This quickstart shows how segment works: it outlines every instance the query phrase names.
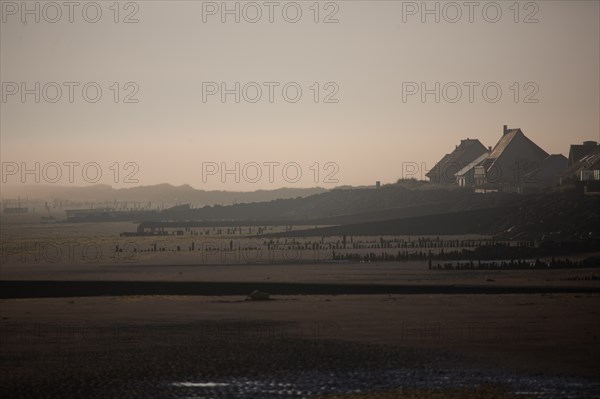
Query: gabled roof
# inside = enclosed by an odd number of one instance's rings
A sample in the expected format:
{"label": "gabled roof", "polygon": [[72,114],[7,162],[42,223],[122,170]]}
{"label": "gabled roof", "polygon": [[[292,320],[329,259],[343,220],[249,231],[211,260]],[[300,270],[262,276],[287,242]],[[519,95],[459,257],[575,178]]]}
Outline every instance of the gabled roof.
{"label": "gabled roof", "polygon": [[490,154],[489,159],[495,159],[499,158],[501,154],[505,151],[508,146],[515,138],[519,133],[524,136],[524,135],[520,129],[510,129],[507,133],[503,135]]}
{"label": "gabled roof", "polygon": [[454,166],[458,165],[462,168],[466,164],[471,162],[482,154],[487,153],[486,149],[478,139],[464,139],[455,149],[452,153],[445,155],[426,175],[427,177],[432,178],[444,173],[449,166]]}
{"label": "gabled roof", "polygon": [[440,161],[438,161],[434,167],[434,168],[429,171],[426,175],[428,175],[434,171],[435,170],[440,170],[442,166],[448,164],[451,157],[451,154],[445,154]]}
{"label": "gabled roof", "polygon": [[574,144],[570,146],[569,159],[569,165],[572,165],[580,160],[587,155],[593,154],[598,150],[599,146],[596,142],[590,141],[583,144]]}
{"label": "gabled roof", "polygon": [[569,166],[561,175],[564,177],[569,177],[578,174],[582,170],[592,170],[600,167],[600,147],[597,153],[584,156],[582,159]]}
{"label": "gabled roof", "polygon": [[482,164],[488,169],[500,158],[504,155],[508,148],[511,148],[511,151],[516,150],[525,146],[529,146],[530,148],[535,154],[537,158],[545,159],[549,154],[528,138],[524,134],[520,129],[509,129],[502,137],[493,149],[488,158]]}
{"label": "gabled roof", "polygon": [[588,165],[587,169],[590,170],[600,170],[600,156],[596,156],[595,159],[595,161],[593,161]]}
{"label": "gabled roof", "polygon": [[467,174],[471,170],[477,166],[483,163],[484,160],[488,158],[490,153],[487,150],[486,152],[470,163],[456,173],[455,176],[462,176]]}

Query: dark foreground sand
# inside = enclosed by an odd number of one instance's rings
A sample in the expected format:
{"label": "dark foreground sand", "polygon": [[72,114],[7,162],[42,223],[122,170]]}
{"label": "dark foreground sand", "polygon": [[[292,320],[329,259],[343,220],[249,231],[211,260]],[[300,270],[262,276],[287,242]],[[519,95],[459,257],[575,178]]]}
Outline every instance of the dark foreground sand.
{"label": "dark foreground sand", "polygon": [[510,397],[517,392],[532,397],[564,397],[587,398],[600,397],[600,294],[576,294],[430,295],[299,295],[277,296],[271,301],[243,301],[244,296],[140,296],[26,299],[6,299],[1,301],[1,359],[0,396],[11,398],[251,398],[349,397],[352,392],[386,391],[389,397],[401,397],[399,389],[439,389],[443,392],[459,387],[494,386],[490,395],[485,387],[472,397]]}

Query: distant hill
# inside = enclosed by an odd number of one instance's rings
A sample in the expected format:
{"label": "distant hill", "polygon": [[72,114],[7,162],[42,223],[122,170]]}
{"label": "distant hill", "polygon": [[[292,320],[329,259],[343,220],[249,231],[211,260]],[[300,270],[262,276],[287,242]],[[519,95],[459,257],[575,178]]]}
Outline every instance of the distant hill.
{"label": "distant hill", "polygon": [[[192,208],[187,206],[152,212],[121,215],[119,220],[144,221],[200,221],[210,223],[256,224],[274,222],[293,225],[305,225],[309,230],[284,233],[288,235],[313,235],[462,234],[473,233],[490,234],[507,239],[538,239],[543,238],[577,240],[600,237],[600,197],[586,196],[575,190],[526,194],[506,193],[476,193],[472,190],[454,187],[443,187],[419,182],[400,182],[380,187],[348,187],[326,190],[321,188],[305,189],[282,188],[278,190],[247,192],[204,191],[185,186],[164,185],[117,189],[106,186],[48,188],[36,187],[32,191],[20,193],[21,197],[67,198],[71,201],[118,201],[160,204],[192,204]],[[313,226],[331,226],[314,230]]]}
{"label": "distant hill", "polygon": [[479,194],[467,189],[419,188],[408,188],[403,184],[385,185],[381,188],[337,189],[303,198],[284,199],[267,202],[239,204],[234,206],[213,206],[190,210],[176,217],[169,216],[170,220],[234,221],[241,223],[261,221],[287,221],[291,224],[336,226],[311,230],[283,233],[287,236],[320,235],[455,234],[477,233],[494,235],[507,239],[539,239],[544,238],[578,240],[595,237],[600,239],[600,198],[589,196],[573,191],[534,193],[530,194],[498,193]]}
{"label": "distant hill", "polygon": [[424,190],[407,188],[401,185],[386,185],[379,189],[371,188],[336,189],[303,198],[280,199],[267,202],[238,204],[234,206],[213,206],[190,210],[185,216],[184,220],[222,220],[255,221],[264,220],[317,221],[321,224],[344,224],[378,220],[386,220],[400,217],[444,213],[452,210],[459,211],[503,206],[517,200],[520,196],[516,194],[508,194],[482,195],[466,189],[443,189],[439,188]]}
{"label": "distant hill", "polygon": [[186,203],[196,207],[211,205],[230,205],[236,203],[260,202],[281,199],[303,197],[325,192],[328,190],[320,187],[308,188],[283,188],[272,190],[259,190],[250,192],[214,191],[199,190],[187,185],[175,186],[168,184],[161,184],[148,186],[140,186],[129,188],[113,188],[108,185],[95,185],[83,187],[79,187],[44,185],[2,186],[2,195],[4,199],[17,197],[48,201],[61,200],[102,203],[103,202],[137,202],[145,205],[151,202],[153,207],[161,205],[169,206]]}

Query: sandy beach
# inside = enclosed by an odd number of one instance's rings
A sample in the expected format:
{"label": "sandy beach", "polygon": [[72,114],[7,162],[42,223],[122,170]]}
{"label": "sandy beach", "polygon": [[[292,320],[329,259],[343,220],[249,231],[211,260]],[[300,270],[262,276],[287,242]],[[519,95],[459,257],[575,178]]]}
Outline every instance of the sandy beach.
{"label": "sandy beach", "polygon": [[[27,299],[2,299],[2,390],[12,397],[27,397],[43,391],[46,398],[69,397],[80,391],[92,397],[191,397],[210,388],[208,397],[259,397],[256,392],[266,392],[265,381],[297,386],[299,394],[282,393],[266,397],[315,397],[315,385],[324,386],[323,394],[348,393],[361,388],[354,386],[363,380],[362,390],[387,390],[402,387],[448,387],[494,384],[513,391],[529,387],[540,394],[532,397],[557,397],[557,386],[574,383],[566,390],[576,397],[591,397],[598,394],[599,347],[598,314],[600,295],[594,294],[498,295],[349,295],[275,296],[271,301],[244,301],[244,296],[139,296]],[[248,387],[249,381],[255,381],[254,390],[236,396],[230,392],[233,386]],[[193,385],[172,386],[186,381]],[[225,385],[201,385],[220,382]]]}
{"label": "sandy beach", "polygon": [[[483,398],[600,398],[600,316],[600,271],[597,267],[538,270],[429,270],[427,262],[266,262],[253,264],[194,262],[198,256],[190,252],[156,252],[140,254],[137,262],[108,258],[98,262],[72,259],[52,262],[26,251],[24,259],[10,247],[0,272],[1,395],[13,398],[312,398],[325,399],[478,397]],[[111,235],[124,226],[114,225],[99,236],[80,239],[104,244],[108,251]],[[269,301],[245,301],[247,295],[256,289],[272,294]],[[38,230],[43,243],[51,231]],[[599,254],[578,254],[573,260]]]}

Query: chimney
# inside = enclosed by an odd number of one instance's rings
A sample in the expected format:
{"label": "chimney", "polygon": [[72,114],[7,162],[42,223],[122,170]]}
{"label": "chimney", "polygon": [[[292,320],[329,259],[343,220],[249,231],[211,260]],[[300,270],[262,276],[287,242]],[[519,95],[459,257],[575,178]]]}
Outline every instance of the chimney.
{"label": "chimney", "polygon": [[492,146],[488,146],[488,151],[491,152],[492,152]]}
{"label": "chimney", "polygon": [[509,126],[505,125],[503,127],[503,135],[506,135],[508,131],[508,127]]}

